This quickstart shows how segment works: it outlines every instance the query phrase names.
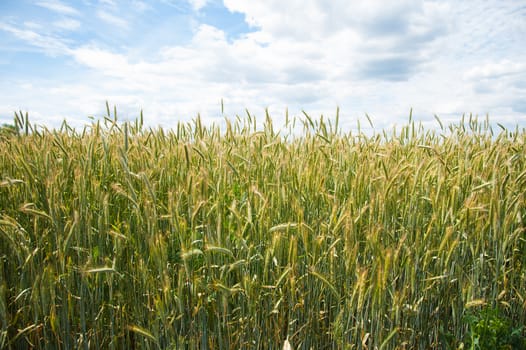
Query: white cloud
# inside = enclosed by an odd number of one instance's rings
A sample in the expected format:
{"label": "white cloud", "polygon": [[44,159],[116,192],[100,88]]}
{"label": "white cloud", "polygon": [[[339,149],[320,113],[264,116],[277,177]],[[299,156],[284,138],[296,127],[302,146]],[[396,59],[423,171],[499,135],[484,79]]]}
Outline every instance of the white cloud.
{"label": "white cloud", "polygon": [[90,68],[100,70],[105,74],[120,77],[124,77],[125,75],[118,73],[123,69],[125,70],[128,65],[126,58],[122,55],[118,54],[114,54],[94,47],[81,47],[70,51],[76,61]]}
{"label": "white cloud", "polygon": [[[513,41],[521,39],[515,33],[524,25],[517,21],[501,19],[511,10],[504,11],[495,3],[481,14],[475,14],[470,6],[447,2],[406,0],[394,2],[376,0],[365,3],[336,0],[329,2],[320,0],[258,1],[225,0],[227,9],[243,13],[254,31],[232,39],[221,29],[197,22],[193,36],[181,44],[171,44],[152,51],[146,56],[132,55],[133,47],[127,52],[120,48],[112,50],[97,42],[73,44],[29,28],[23,29],[0,24],[0,28],[29,43],[47,51],[58,52],[75,61],[85,75],[75,84],[57,81],[34,85],[31,94],[35,99],[30,109],[74,117],[104,113],[104,103],[106,99],[132,118],[142,107],[151,123],[172,126],[180,119],[193,118],[198,113],[210,120],[220,115],[219,102],[224,98],[227,114],[242,114],[245,107],[260,117],[267,106],[278,123],[287,107],[293,116],[304,110],[315,116],[321,114],[332,117],[337,106],[341,107],[342,123],[350,128],[366,112],[372,116],[377,128],[404,123],[412,106],[416,117],[431,119],[435,113],[445,120],[455,120],[464,112],[483,115],[489,113],[505,120],[526,120],[520,113],[526,113],[526,80],[525,53],[501,49],[507,44],[518,47]],[[96,15],[110,25],[134,30],[124,18],[114,16],[115,8],[99,2],[102,6],[96,8]],[[24,101],[27,95],[9,92],[13,101]],[[206,1],[193,1],[192,5],[197,11],[206,5]],[[499,35],[490,33],[492,21],[500,25],[493,31],[501,31]],[[491,17],[481,30],[479,22],[485,15]],[[175,6],[191,6],[184,2],[171,2]],[[57,106],[70,112],[56,113]],[[57,101],[69,101],[64,106]],[[484,42],[491,35],[491,42]]]}
{"label": "white cloud", "polygon": [[187,0],[195,11],[198,11],[205,7],[209,1],[210,0]]}
{"label": "white cloud", "polygon": [[502,77],[520,74],[526,75],[526,63],[522,62],[514,62],[508,59],[505,59],[498,62],[492,62],[479,65],[472,68],[467,71],[464,76],[467,79],[475,80],[480,79],[494,79]]}
{"label": "white cloud", "polygon": [[42,29],[42,25],[39,23],[32,21],[24,21],[23,24],[25,28],[32,30],[40,30]]}
{"label": "white cloud", "polygon": [[114,0],[99,0],[100,3],[104,5],[112,7],[116,7],[117,5],[116,1]]}
{"label": "white cloud", "polygon": [[69,49],[67,45],[63,41],[61,38],[55,37],[48,35],[38,33],[35,31],[27,29],[20,29],[10,25],[6,24],[0,24],[0,30],[6,31],[10,33],[21,40],[33,46],[43,50],[46,54],[53,55],[61,55],[67,53]]}
{"label": "white cloud", "polygon": [[79,29],[81,27],[81,23],[77,20],[71,19],[66,18],[66,19],[59,20],[54,22],[53,23],[54,26],[60,29],[67,30],[71,30],[71,31]]}
{"label": "white cloud", "polygon": [[63,3],[57,0],[49,0],[47,1],[39,1],[35,4],[37,5],[46,8],[50,10],[61,14],[72,15],[79,15],[78,11],[74,8]]}
{"label": "white cloud", "polygon": [[126,29],[129,27],[129,23],[127,21],[120,17],[118,17],[108,12],[103,10],[99,10],[98,12],[97,10],[97,17],[108,24],[114,26]]}
{"label": "white cloud", "polygon": [[141,13],[151,9],[152,7],[147,3],[143,1],[135,0],[132,3],[133,8],[138,12]]}
{"label": "white cloud", "polygon": [[494,105],[503,104],[507,105],[516,113],[526,114],[526,65],[523,60],[519,62],[506,59],[495,62],[488,62],[477,65],[466,71],[463,78],[472,86],[472,90],[479,96],[485,97],[478,102],[490,108]]}
{"label": "white cloud", "polygon": [[225,4],[229,10],[244,13],[249,23],[271,37],[271,42],[303,43],[316,48],[325,54],[330,52],[337,53],[339,62],[332,62],[332,57],[326,54],[327,64],[335,64],[341,66],[341,60],[347,61],[347,67],[342,67],[348,77],[367,79],[367,78],[391,81],[406,80],[419,69],[419,65],[425,60],[431,43],[436,38],[448,32],[447,17],[449,7],[445,4],[438,4],[412,0],[392,2],[379,1],[357,2],[350,3],[342,0],[328,2],[321,0],[292,0],[285,3],[275,0],[271,1],[247,2],[240,0],[225,0]]}
{"label": "white cloud", "polygon": [[184,11],[189,3],[190,2],[187,2],[179,0],[159,0],[160,2],[164,4],[172,7],[180,11],[184,12]]}

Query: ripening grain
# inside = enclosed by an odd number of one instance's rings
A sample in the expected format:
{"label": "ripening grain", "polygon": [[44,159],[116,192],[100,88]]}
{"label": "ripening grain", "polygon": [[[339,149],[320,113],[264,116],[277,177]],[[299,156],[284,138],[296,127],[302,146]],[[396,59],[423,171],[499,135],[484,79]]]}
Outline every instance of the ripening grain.
{"label": "ripening grain", "polygon": [[[488,123],[471,119],[438,131],[427,131],[413,121],[398,131],[387,131],[373,135],[339,132],[337,122],[293,118],[279,134],[268,117],[263,129],[256,130],[254,116],[228,123],[223,131],[214,126],[204,127],[199,119],[171,130],[142,128],[142,122],[120,123],[108,118],[79,131],[64,124],[60,131],[35,128],[18,115],[16,135],[0,135],[0,348],[107,349],[141,348],[238,349],[349,349],[458,348],[467,330],[463,319],[466,312],[489,304],[502,310],[517,326],[526,323],[526,132],[518,130],[493,130]],[[288,132],[294,123],[304,128],[300,136]]]}

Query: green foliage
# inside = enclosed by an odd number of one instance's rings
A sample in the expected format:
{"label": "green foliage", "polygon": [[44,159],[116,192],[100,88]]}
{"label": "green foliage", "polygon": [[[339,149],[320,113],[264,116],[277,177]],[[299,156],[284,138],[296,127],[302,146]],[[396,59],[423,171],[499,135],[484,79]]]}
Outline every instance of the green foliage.
{"label": "green foliage", "polygon": [[509,319],[501,314],[498,309],[486,307],[477,313],[473,312],[469,312],[466,317],[466,321],[469,326],[469,331],[466,335],[466,345],[469,349],[476,350],[492,350],[497,349],[501,350],[510,349],[525,349],[526,345],[526,336],[524,333],[525,327],[522,325],[513,327]]}

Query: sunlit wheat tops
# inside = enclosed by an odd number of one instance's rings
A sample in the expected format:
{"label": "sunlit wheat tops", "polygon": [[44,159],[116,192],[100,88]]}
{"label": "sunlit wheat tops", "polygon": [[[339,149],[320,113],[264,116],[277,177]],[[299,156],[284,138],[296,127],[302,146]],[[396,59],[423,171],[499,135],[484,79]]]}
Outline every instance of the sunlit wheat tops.
{"label": "sunlit wheat tops", "polygon": [[288,119],[284,128],[274,127],[269,116],[260,128],[252,115],[226,122],[224,127],[202,125],[199,118],[170,130],[144,128],[141,119],[123,124],[109,117],[78,131],[65,124],[57,131],[31,125],[27,117],[17,113],[14,127],[0,136],[0,348],[99,349],[182,349],[394,349],[455,348],[469,344],[466,314],[489,307],[499,310],[517,331],[526,321],[526,150],[524,130],[507,130],[470,118],[432,132],[411,121],[404,127],[371,135],[341,132],[336,121],[316,120],[307,115]]}

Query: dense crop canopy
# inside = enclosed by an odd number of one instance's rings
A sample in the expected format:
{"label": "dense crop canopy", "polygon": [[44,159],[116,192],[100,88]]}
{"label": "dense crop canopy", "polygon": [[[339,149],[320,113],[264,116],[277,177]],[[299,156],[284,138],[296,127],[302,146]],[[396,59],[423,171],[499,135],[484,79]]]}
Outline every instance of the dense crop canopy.
{"label": "dense crop canopy", "polygon": [[65,125],[59,130],[37,129],[18,117],[16,132],[0,134],[0,348],[147,348],[274,349],[283,347],[285,340],[294,348],[311,349],[346,348],[456,348],[469,331],[465,323],[466,313],[489,306],[499,309],[515,325],[525,324],[526,280],[526,132],[502,130],[495,134],[489,124],[471,119],[438,131],[427,131],[412,121],[398,132],[369,135],[339,132],[336,124],[308,118],[288,121],[304,127],[300,133],[274,132],[270,118],[258,129],[251,115],[223,127],[204,127],[199,119],[171,130],[142,128],[141,122],[121,123],[106,118],[78,132]]}

